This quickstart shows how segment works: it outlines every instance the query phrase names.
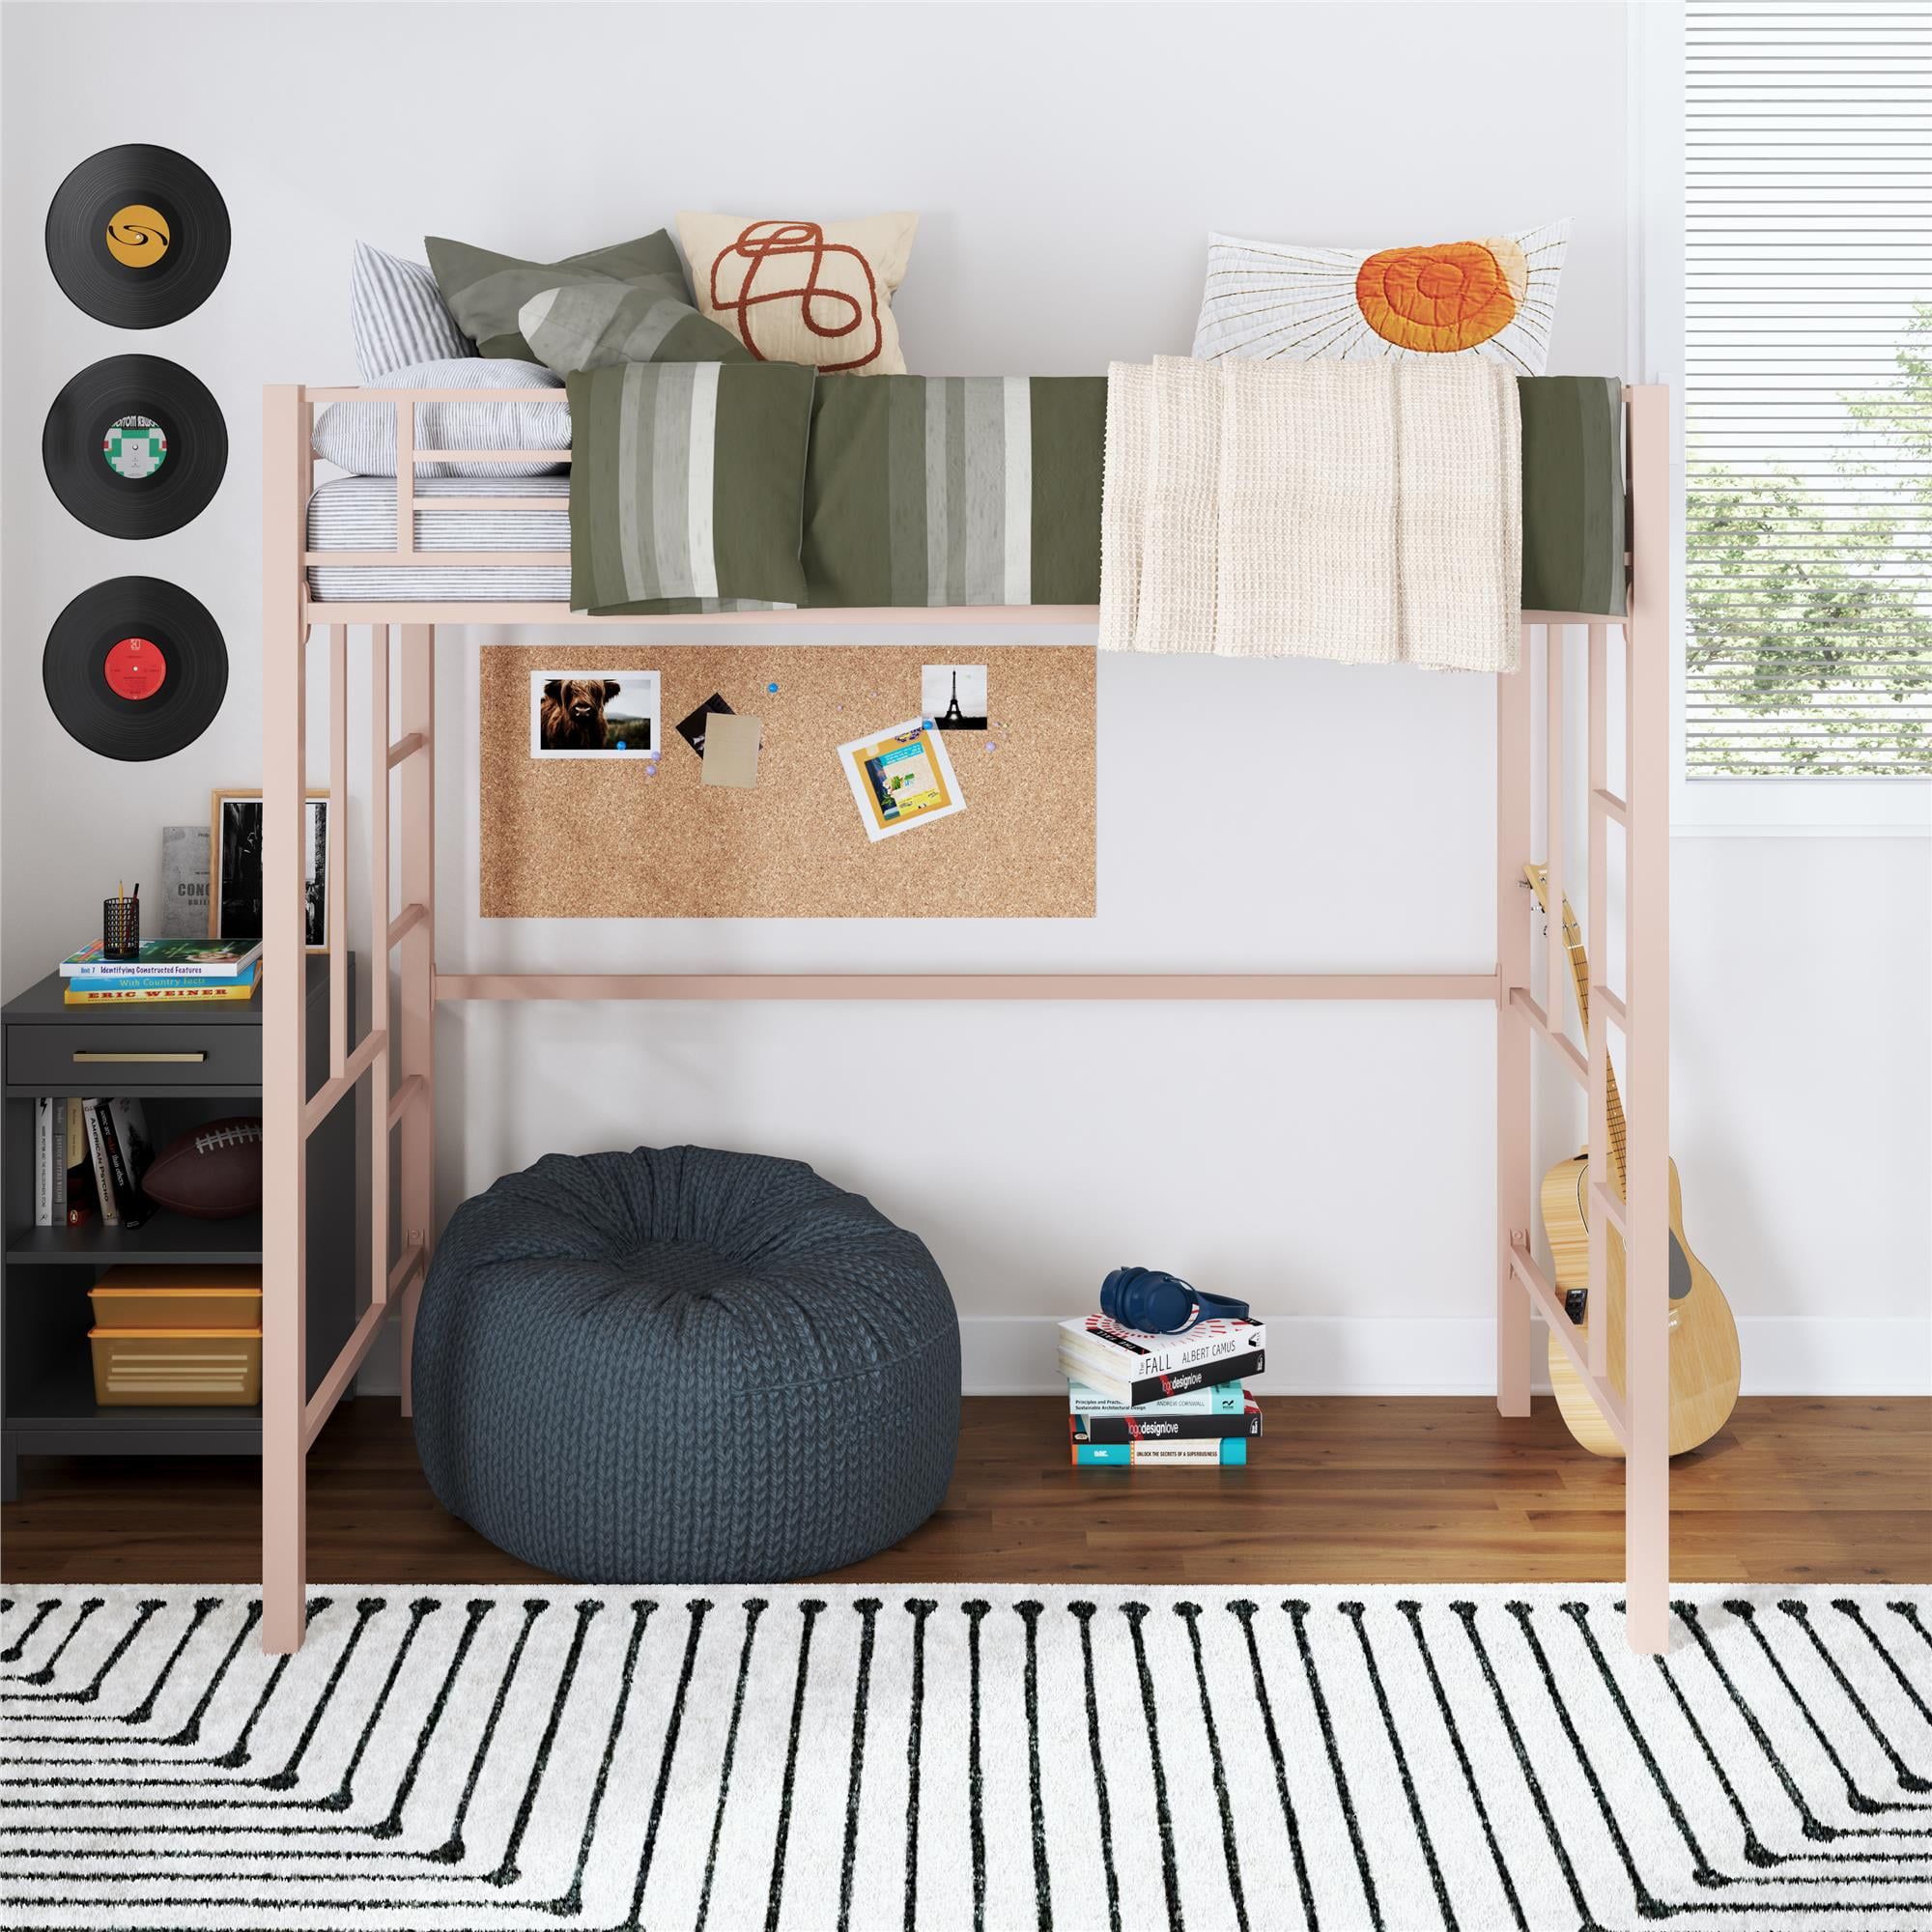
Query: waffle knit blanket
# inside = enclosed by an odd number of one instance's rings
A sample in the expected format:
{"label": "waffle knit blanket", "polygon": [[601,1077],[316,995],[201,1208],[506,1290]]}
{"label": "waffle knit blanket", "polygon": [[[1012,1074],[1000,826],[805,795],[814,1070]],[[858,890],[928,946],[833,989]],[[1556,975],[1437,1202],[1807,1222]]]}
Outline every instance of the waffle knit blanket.
{"label": "waffle knit blanket", "polygon": [[1352,663],[1411,663],[1440,668],[1513,672],[1519,664],[1521,564],[1520,425],[1516,379],[1501,365],[1472,355],[1385,362],[1195,360],[1178,357],[1110,365],[1106,421],[1099,642],[1102,648],[1242,656],[1321,656]]}

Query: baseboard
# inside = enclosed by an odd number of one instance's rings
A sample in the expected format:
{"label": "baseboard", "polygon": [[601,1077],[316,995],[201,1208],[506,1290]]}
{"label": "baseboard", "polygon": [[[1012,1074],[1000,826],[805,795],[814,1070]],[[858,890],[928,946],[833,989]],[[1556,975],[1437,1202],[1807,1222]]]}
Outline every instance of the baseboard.
{"label": "baseboard", "polygon": [[[1255,1384],[1262,1393],[1379,1396],[1489,1394],[1494,1389],[1492,1323],[1473,1318],[1270,1318],[1267,1372]],[[1932,1319],[1905,1318],[1835,1321],[1819,1318],[1740,1318],[1744,1394],[1932,1395]],[[963,1385],[968,1394],[1056,1393],[1062,1385],[1055,1370],[1054,1317],[967,1317],[961,1319]]]}
{"label": "baseboard", "polygon": [[[1255,1384],[1262,1393],[1378,1396],[1488,1394],[1493,1391],[1493,1333],[1490,1321],[1468,1318],[1270,1318],[1269,1369]],[[1932,1396],[1932,1319],[1913,1318],[1848,1320],[1748,1317],[1738,1320],[1746,1395]],[[970,1395],[1057,1394],[1063,1386],[1055,1370],[1055,1317],[965,1317],[961,1321],[963,1388]],[[356,1384],[363,1393],[393,1396],[399,1387],[393,1331],[378,1342]]]}

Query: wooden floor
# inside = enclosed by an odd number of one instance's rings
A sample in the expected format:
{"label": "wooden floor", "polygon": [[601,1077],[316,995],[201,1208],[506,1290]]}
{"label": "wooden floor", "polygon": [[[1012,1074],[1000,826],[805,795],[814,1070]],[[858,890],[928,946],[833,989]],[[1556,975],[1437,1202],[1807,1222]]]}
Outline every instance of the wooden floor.
{"label": "wooden floor", "polygon": [[[941,1512],[903,1544],[838,1576],[880,1580],[1229,1582],[1593,1580],[1621,1576],[1621,1467],[1576,1450],[1548,1398],[1527,1422],[1501,1419],[1490,1400],[1264,1399],[1266,1432],[1246,1469],[1075,1470],[1066,1464],[1065,1408],[1051,1399],[969,1399],[954,1479]],[[1932,1582],[1932,1401],[1770,1398],[1741,1402],[1730,1427],[1673,1467],[1672,1575],[1680,1579]],[[251,1461],[25,1461],[19,1500],[0,1517],[0,1574],[7,1582],[251,1580],[259,1575],[257,1471]],[[425,1486],[396,1403],[365,1398],[339,1410],[310,1458],[309,1544],[313,1582],[512,1581],[536,1575],[442,1513]]]}

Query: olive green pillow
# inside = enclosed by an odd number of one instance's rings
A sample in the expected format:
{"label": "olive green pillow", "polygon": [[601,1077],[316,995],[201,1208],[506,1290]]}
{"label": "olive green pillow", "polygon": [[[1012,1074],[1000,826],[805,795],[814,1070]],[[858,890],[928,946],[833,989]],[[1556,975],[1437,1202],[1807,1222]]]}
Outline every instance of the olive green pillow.
{"label": "olive green pillow", "polygon": [[475,342],[481,356],[544,361],[525,336],[518,314],[532,298],[547,292],[589,288],[623,298],[641,297],[641,312],[654,312],[646,351],[630,359],[668,362],[750,360],[749,353],[724,327],[704,318],[692,303],[689,289],[671,239],[662,230],[638,240],[548,264],[535,263],[442,238],[426,238],[425,246],[438,287],[463,332]]}

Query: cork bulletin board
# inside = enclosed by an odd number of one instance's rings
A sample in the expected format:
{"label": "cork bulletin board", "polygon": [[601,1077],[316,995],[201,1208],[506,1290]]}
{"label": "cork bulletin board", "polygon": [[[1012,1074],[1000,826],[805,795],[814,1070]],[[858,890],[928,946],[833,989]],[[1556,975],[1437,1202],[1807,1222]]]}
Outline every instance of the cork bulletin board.
{"label": "cork bulletin board", "polygon": [[[605,646],[573,641],[540,647],[486,646],[480,651],[480,911],[484,918],[1093,918],[1095,899],[1094,649],[1023,644]],[[850,778],[839,748],[951,713],[932,766],[951,780],[950,810],[886,830],[865,806],[864,753]],[[626,750],[592,756],[561,751],[566,725],[540,714],[545,684],[595,672],[621,688],[609,721],[582,716],[576,743],[625,741]],[[721,731],[711,766],[694,744],[713,699],[760,728],[734,727],[730,771]],[[745,782],[744,754],[754,753],[755,781]]]}

